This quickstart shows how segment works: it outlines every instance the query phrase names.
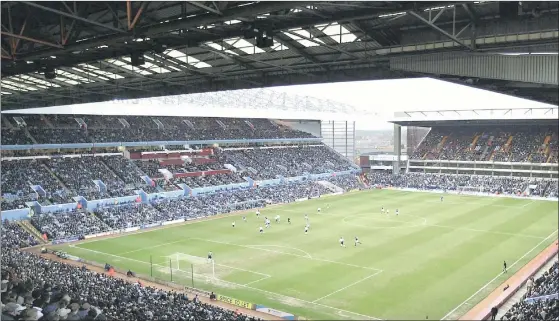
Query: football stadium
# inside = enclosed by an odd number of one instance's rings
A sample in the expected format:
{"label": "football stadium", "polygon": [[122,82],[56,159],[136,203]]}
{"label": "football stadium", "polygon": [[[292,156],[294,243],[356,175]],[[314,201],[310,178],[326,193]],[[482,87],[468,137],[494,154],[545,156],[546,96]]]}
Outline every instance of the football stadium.
{"label": "football stadium", "polygon": [[140,1],[56,2],[2,2],[1,119],[1,320],[430,320],[555,320],[559,318],[558,204],[559,157],[558,2],[367,2],[363,1],[255,2]]}

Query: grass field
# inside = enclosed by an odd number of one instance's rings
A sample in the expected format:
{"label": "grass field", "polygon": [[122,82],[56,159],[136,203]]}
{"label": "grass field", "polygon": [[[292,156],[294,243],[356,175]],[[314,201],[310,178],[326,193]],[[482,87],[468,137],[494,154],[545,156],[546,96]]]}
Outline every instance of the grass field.
{"label": "grass field", "polygon": [[[556,202],[450,195],[441,202],[440,195],[430,193],[371,190],[262,209],[262,215],[272,220],[272,226],[262,234],[257,233],[263,219],[257,219],[254,211],[248,212],[246,224],[238,215],[102,240],[91,240],[84,243],[59,247],[71,254],[93,261],[112,264],[122,269],[131,269],[139,273],[169,280],[171,264],[174,281],[191,286],[191,271],[194,270],[194,286],[238,299],[264,305],[311,319],[426,319],[455,318],[464,313],[503,281],[506,276],[500,276],[503,260],[507,261],[511,275],[557,238],[558,213]],[[205,259],[209,250],[214,252],[215,273]],[[311,227],[309,234],[304,235],[304,214],[309,214]],[[347,248],[340,247],[338,240],[341,235],[346,239]],[[354,248],[353,237],[357,235],[363,244]],[[390,216],[379,213],[381,206],[390,209]],[[280,225],[273,222],[275,215],[281,215]],[[400,216],[393,215],[396,208],[400,210]],[[317,207],[322,207],[322,214],[317,214]],[[293,224],[286,224],[289,216]],[[212,272],[218,280],[211,280]]]}

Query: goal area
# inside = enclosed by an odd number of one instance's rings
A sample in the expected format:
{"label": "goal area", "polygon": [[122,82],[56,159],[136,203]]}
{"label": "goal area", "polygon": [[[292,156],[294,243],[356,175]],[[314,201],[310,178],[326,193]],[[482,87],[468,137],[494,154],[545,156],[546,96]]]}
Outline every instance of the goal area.
{"label": "goal area", "polygon": [[209,260],[205,258],[182,253],[176,253],[162,258],[158,262],[152,259],[151,268],[151,276],[159,280],[168,281],[175,283],[192,285],[193,286],[195,282],[209,283],[210,284],[219,279],[219,269],[213,260]]}

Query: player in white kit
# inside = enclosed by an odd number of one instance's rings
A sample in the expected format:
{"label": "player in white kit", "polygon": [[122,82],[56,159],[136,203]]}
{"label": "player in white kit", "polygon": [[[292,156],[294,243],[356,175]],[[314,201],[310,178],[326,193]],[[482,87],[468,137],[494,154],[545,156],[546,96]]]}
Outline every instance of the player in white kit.
{"label": "player in white kit", "polygon": [[259,217],[260,215],[260,211],[258,210],[256,210],[256,216]]}
{"label": "player in white kit", "polygon": [[259,231],[261,234],[265,232],[264,231],[262,227],[261,228],[260,226]]}
{"label": "player in white kit", "polygon": [[233,229],[235,226],[235,220],[232,224]]}
{"label": "player in white kit", "polygon": [[399,210],[397,208],[395,211],[396,216],[400,215],[399,214]]}
{"label": "player in white kit", "polygon": [[342,237],[340,237],[339,242],[340,242],[340,246],[343,247],[345,247],[344,240],[344,238]]}
{"label": "player in white kit", "polygon": [[280,220],[280,216],[278,215],[276,215],[275,219],[276,223],[279,223]]}
{"label": "player in white kit", "polygon": [[385,212],[385,211],[384,207],[381,207],[381,214],[384,214]]}
{"label": "player in white kit", "polygon": [[309,233],[308,232],[308,227],[309,229],[308,224],[305,228],[305,234]]}
{"label": "player in white kit", "polygon": [[318,214],[319,213],[321,212],[321,208],[319,207],[317,210]]}

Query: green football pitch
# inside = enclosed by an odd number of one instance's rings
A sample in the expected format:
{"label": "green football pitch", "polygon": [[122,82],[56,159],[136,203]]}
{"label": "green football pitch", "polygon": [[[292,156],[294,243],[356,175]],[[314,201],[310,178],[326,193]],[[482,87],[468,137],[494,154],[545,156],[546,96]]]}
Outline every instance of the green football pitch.
{"label": "green football pitch", "polygon": [[[137,273],[207,290],[237,299],[273,308],[311,319],[424,319],[457,318],[495,289],[506,277],[501,274],[503,260],[509,264],[509,275],[520,268],[556,239],[558,220],[557,202],[451,195],[446,195],[441,203],[439,194],[382,190],[371,190],[271,207],[262,210],[260,219],[253,211],[111,238],[85,241],[79,244],[57,246],[73,255],[100,263],[108,263],[124,270],[131,269]],[[264,215],[273,222],[261,235],[258,228],[263,225]],[[304,234],[305,214],[309,215],[310,229],[308,234]],[[209,251],[214,252],[214,263],[208,263],[206,258]],[[362,243],[354,247],[353,239],[356,235]],[[340,247],[339,237],[346,239],[346,247]],[[389,214],[381,214],[381,207],[388,208]],[[275,215],[280,215],[281,223],[274,222]]]}

